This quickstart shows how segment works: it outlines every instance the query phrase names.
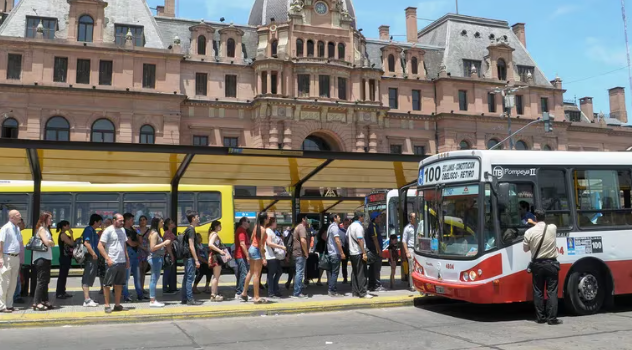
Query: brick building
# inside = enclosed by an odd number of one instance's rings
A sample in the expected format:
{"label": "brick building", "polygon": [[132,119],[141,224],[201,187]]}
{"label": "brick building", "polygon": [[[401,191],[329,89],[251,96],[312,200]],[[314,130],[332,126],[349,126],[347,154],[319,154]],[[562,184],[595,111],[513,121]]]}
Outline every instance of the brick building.
{"label": "brick building", "polygon": [[502,116],[503,100],[491,91],[508,83],[522,87],[511,112],[514,131],[547,111],[556,116],[553,133],[545,134],[541,125],[529,128],[514,140],[517,149],[619,151],[631,147],[623,87],[610,90],[611,115],[593,114],[591,97],[581,98],[579,107],[564,103],[561,78],[548,79],[528,53],[525,24],[508,25],[505,21],[448,14],[419,31],[415,7],[401,12],[407,30],[406,41],[393,41],[387,25],[379,27],[379,38],[368,39],[357,25],[352,0],[254,0],[248,24],[195,21],[175,17],[175,0],[168,0],[153,13],[143,0],[21,0],[14,6],[11,0],[0,0],[0,109],[1,137],[55,140],[196,145],[421,154],[468,148],[485,149],[507,136],[507,119]]}

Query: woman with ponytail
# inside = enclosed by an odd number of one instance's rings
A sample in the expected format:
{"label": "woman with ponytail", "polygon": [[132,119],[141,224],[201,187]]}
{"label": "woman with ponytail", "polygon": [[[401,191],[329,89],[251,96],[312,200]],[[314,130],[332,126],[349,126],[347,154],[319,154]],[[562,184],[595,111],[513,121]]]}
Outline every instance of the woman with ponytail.
{"label": "woman with ponytail", "polygon": [[250,269],[246,277],[245,283],[241,298],[244,302],[248,301],[248,297],[247,293],[251,278],[253,279],[253,285],[254,295],[253,300],[255,304],[267,303],[267,299],[260,298],[260,279],[262,266],[266,266],[267,262],[263,257],[265,255],[266,237],[266,233],[265,228],[269,221],[268,213],[264,212],[259,214],[256,225],[252,232],[251,241],[251,245],[248,250],[248,254],[250,259]]}

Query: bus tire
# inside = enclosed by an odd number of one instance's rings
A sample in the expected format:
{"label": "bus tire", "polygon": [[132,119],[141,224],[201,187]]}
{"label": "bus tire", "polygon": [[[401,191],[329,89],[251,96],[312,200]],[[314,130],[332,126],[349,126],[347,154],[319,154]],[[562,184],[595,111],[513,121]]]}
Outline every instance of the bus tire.
{"label": "bus tire", "polygon": [[599,268],[592,265],[584,265],[572,270],[568,279],[566,287],[566,305],[575,315],[589,315],[598,313],[603,307],[607,291],[606,280]]}

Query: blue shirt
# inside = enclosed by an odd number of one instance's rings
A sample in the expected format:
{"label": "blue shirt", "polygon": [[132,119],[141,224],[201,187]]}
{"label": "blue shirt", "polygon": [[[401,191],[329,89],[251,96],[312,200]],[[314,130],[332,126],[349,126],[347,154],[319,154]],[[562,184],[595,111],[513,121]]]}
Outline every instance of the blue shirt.
{"label": "blue shirt", "polygon": [[[367,238],[366,239],[366,243],[367,249],[376,253],[380,252],[382,250],[383,242],[383,238],[380,231],[378,227],[375,223],[372,222],[369,226],[367,231],[366,234]],[[379,247],[376,249],[373,239],[374,235],[377,239]]]}
{"label": "blue shirt", "polygon": [[94,252],[98,255],[97,250],[98,248],[99,238],[95,229],[91,226],[87,226],[84,230],[82,235],[84,242],[89,242]]}
{"label": "blue shirt", "polygon": [[528,220],[530,219],[534,221],[536,221],[535,215],[533,213],[529,212],[527,212],[522,219],[522,223],[523,225],[527,225],[528,224]]}

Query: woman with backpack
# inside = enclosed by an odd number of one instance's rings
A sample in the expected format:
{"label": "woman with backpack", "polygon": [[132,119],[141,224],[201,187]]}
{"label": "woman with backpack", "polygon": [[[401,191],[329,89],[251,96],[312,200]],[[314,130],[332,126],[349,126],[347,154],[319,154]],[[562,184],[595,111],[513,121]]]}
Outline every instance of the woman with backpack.
{"label": "woman with backpack", "polygon": [[216,220],[211,223],[209,230],[209,242],[208,246],[209,250],[209,256],[208,265],[213,274],[213,277],[211,285],[211,291],[210,302],[219,302],[224,300],[223,296],[218,293],[219,279],[221,275],[222,267],[224,264],[224,260],[230,257],[222,243],[219,237],[219,233],[222,229],[220,221]]}
{"label": "woman with backpack", "polygon": [[59,274],[57,282],[56,295],[56,299],[65,299],[73,297],[66,292],[66,287],[67,279],[72,262],[73,252],[75,245],[73,238],[73,233],[70,227],[70,222],[64,220],[56,224],[57,229],[59,246]]}
{"label": "woman with backpack", "polygon": [[269,302],[265,299],[260,297],[260,278],[262,267],[267,265],[267,261],[263,259],[265,252],[266,238],[265,226],[269,223],[269,218],[266,212],[264,212],[259,214],[256,226],[252,232],[251,241],[251,245],[248,250],[248,254],[250,259],[250,269],[246,277],[243,291],[240,298],[245,302],[248,301],[248,297],[247,293],[251,278],[253,279],[253,289],[254,291],[253,300],[255,304],[260,304]]}
{"label": "woman with backpack", "polygon": [[161,227],[164,225],[164,221],[159,218],[153,218],[151,224],[150,231],[147,238],[150,246],[148,258],[148,262],[151,268],[151,276],[149,290],[150,288],[150,307],[164,307],[164,304],[156,301],[156,287],[162,268],[164,256],[166,252],[166,248],[171,244],[171,240],[163,240],[159,232]]}
{"label": "woman with backpack", "polygon": [[282,274],[282,270],[281,263],[285,258],[287,252],[282,240],[281,237],[277,236],[275,231],[277,227],[276,218],[272,217],[266,226],[266,239],[265,258],[267,261],[267,273],[268,295],[269,298],[283,297],[279,289],[279,281]]}

